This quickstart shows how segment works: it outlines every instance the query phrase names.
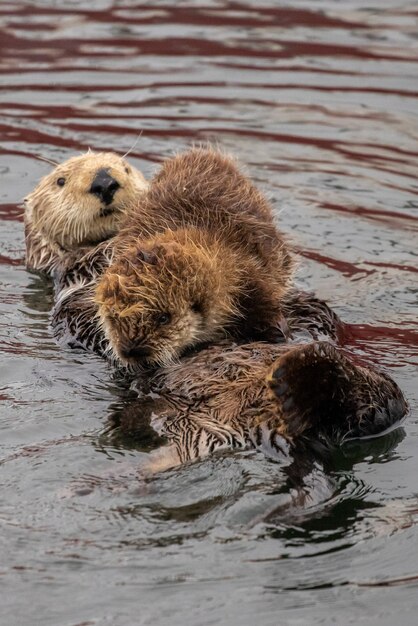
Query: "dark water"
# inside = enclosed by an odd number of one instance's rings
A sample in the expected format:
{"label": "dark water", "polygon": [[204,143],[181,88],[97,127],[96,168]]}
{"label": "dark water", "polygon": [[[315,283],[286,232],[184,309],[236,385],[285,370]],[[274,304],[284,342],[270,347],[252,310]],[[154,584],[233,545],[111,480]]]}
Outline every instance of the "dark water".
{"label": "dark water", "polygon": [[[1,211],[0,272],[0,412],[0,623],[6,625],[184,625],[417,624],[418,601],[418,384],[417,262],[418,206],[417,189],[418,159],[418,2],[398,0],[294,0],[271,2],[137,2],[133,0],[2,0],[0,7],[0,135]],[[160,160],[194,141],[212,139],[236,154],[277,205],[280,223],[301,250],[300,284],[311,287],[353,325],[353,349],[369,353],[395,377],[412,403],[403,429],[382,439],[353,446],[337,454],[327,475],[333,486],[327,498],[289,517],[279,509],[290,493],[281,466],[255,453],[224,454],[144,481],[135,470],[148,453],[147,444],[114,437],[108,430],[108,420],[123,404],[123,396],[101,359],[56,348],[47,324],[52,295],[48,283],[25,271],[20,200],[50,168],[38,155],[60,161],[88,148],[127,151],[141,132],[131,160],[149,176]],[[319,470],[318,485],[326,480]]]}

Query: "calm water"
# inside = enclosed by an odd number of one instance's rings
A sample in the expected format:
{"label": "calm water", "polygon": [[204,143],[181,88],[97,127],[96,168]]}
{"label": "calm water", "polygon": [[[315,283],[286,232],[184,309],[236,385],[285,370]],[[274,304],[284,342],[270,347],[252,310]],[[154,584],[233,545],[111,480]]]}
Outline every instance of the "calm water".
{"label": "calm water", "polygon": [[[335,0],[144,2],[133,0],[2,0],[0,4],[0,130],[1,216],[0,261],[0,486],[0,623],[9,626],[143,625],[174,626],[313,624],[416,624],[418,607],[418,325],[417,321],[418,147],[418,2],[398,0]],[[291,493],[283,467],[255,453],[228,453],[143,481],[135,469],[149,452],[149,441],[127,440],[108,427],[126,399],[104,363],[94,356],[57,349],[47,325],[52,293],[47,282],[25,271],[21,199],[50,168],[39,156],[61,161],[89,147],[126,152],[142,132],[130,159],[149,176],[162,158],[197,141],[211,139],[238,155],[256,181],[273,198],[281,225],[301,251],[300,284],[313,288],[353,325],[352,349],[368,353],[397,379],[411,402],[411,412],[401,429],[381,440],[354,445],[337,454],[327,470],[318,469],[317,484],[329,483],[328,496],[291,516],[279,507]]]}

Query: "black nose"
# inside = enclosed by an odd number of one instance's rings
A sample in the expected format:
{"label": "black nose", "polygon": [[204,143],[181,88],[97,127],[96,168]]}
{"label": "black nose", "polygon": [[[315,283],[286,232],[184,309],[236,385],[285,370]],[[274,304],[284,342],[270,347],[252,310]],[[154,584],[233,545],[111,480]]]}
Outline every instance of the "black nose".
{"label": "black nose", "polygon": [[111,203],[113,199],[115,192],[119,189],[120,185],[113,177],[109,175],[108,170],[104,169],[100,169],[96,174],[89,191],[95,195],[107,205]]}
{"label": "black nose", "polygon": [[151,355],[152,351],[149,347],[145,346],[141,346],[131,345],[133,346],[128,346],[122,349],[122,356],[125,358],[131,358],[140,360],[145,358]]}

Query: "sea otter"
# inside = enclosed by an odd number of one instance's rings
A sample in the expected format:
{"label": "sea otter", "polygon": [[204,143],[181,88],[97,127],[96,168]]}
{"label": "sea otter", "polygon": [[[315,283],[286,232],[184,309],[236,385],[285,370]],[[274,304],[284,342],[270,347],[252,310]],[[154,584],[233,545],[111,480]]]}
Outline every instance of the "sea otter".
{"label": "sea otter", "polygon": [[59,165],[39,182],[35,189],[25,199],[26,264],[29,269],[41,271],[51,275],[62,262],[68,262],[69,257],[83,253],[95,247],[97,243],[114,236],[120,228],[122,218],[137,202],[147,188],[147,183],[141,172],[133,167],[123,158],[111,152],[90,152],[71,158]]}
{"label": "sea otter", "polygon": [[147,379],[137,378],[132,387],[139,392],[140,399],[119,415],[120,429],[126,433],[143,435],[143,415],[151,415],[151,428],[169,444],[156,449],[150,456],[150,471],[158,471],[205,456],[219,449],[258,448],[285,458],[308,446],[325,447],[351,439],[380,434],[398,422],[407,412],[408,406],[399,388],[392,379],[372,368],[356,364],[353,358],[329,343],[319,341],[301,345],[253,343],[243,345],[219,344],[182,358],[179,362],[149,373]]}
{"label": "sea otter", "polygon": [[[383,374],[357,366],[332,345],[317,341],[307,346],[284,345],[242,341],[241,345],[228,342],[202,349],[196,354],[185,356],[177,363],[136,378],[135,387],[151,406],[155,417],[153,424],[170,443],[152,457],[159,469],[207,454],[221,447],[260,446],[268,440],[269,445],[285,451],[304,441],[321,439],[338,442],[341,438],[377,434],[400,418],[406,412],[406,404],[396,384]],[[98,244],[78,259],[68,252],[60,262],[61,272],[53,321],[56,332],[70,341],[109,357],[109,342],[98,324],[93,296],[97,279],[112,261],[113,241]],[[326,304],[307,294],[288,289],[283,297],[281,307],[289,333],[316,336],[320,332],[335,338],[340,322]]]}
{"label": "sea otter", "polygon": [[225,336],[270,340],[282,335],[283,310],[282,304],[290,288],[294,262],[284,238],[274,224],[270,204],[246,176],[241,173],[232,159],[215,150],[194,148],[165,161],[151,183],[138,212],[132,212],[114,241],[114,259],[99,281],[95,295],[102,327],[116,357],[125,365],[141,361],[152,365],[169,363],[189,349],[206,342],[218,341]]}

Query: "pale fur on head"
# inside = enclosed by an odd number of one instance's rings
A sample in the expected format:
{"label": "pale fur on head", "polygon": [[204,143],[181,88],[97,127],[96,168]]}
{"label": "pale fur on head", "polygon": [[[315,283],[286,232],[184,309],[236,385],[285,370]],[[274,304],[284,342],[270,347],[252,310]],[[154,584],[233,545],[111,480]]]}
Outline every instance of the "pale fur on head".
{"label": "pale fur on head", "polygon": [[[135,207],[148,185],[142,173],[130,165],[125,159],[114,153],[90,151],[79,156],[73,157],[59,165],[39,182],[35,189],[25,198],[25,229],[27,253],[27,266],[32,269],[52,271],[55,265],[67,252],[94,245],[116,234],[120,227],[123,216],[131,209]],[[111,203],[106,205],[89,190],[98,171],[104,169],[116,180],[119,186]],[[57,181],[62,179],[65,183],[60,186]]]}
{"label": "pale fur on head", "polygon": [[[97,287],[95,297],[100,323],[110,343],[115,357],[125,365],[135,362],[141,357],[135,356],[135,348],[148,352],[142,355],[149,364],[165,365],[176,359],[188,349],[205,342],[220,339],[225,336],[226,327],[241,315],[237,303],[244,277],[238,253],[213,240],[205,245],[200,240],[201,232],[190,236],[192,229],[184,230],[174,231],[169,230],[155,238],[148,239],[129,249],[104,273]],[[224,267],[229,267],[226,281]]]}

